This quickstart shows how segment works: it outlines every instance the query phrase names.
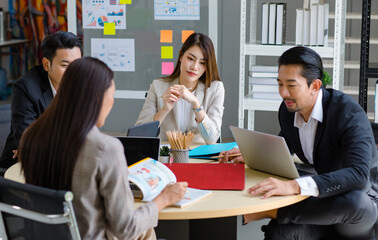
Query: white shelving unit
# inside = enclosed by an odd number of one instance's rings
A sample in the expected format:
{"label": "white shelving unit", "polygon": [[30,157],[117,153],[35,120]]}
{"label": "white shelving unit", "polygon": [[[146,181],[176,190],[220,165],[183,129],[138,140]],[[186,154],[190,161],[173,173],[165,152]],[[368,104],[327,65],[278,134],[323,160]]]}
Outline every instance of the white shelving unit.
{"label": "white shelving unit", "polygon": [[[246,72],[256,63],[256,56],[274,56],[279,57],[282,53],[290,48],[295,46],[294,44],[282,45],[262,45],[257,42],[257,16],[257,11],[262,8],[257,4],[257,0],[241,0],[240,42],[239,97],[238,126],[244,128],[245,111],[248,111],[247,129],[254,129],[254,117],[255,111],[278,111],[281,101],[279,100],[271,100],[255,99],[248,97],[248,92],[245,92],[245,84],[249,83]],[[334,36],[331,47],[311,47],[324,59],[329,59],[332,61],[327,61],[328,66],[332,66],[333,70],[333,88],[343,90],[344,80],[345,38],[346,0],[335,0],[335,10],[336,14],[333,15],[335,19]],[[247,26],[247,1],[250,5],[249,10],[250,22],[249,26]],[[246,43],[247,27],[249,28],[250,36],[249,35],[250,42]],[[249,66],[246,66],[246,56],[249,56]],[[290,7],[290,2],[288,2],[288,7]]]}

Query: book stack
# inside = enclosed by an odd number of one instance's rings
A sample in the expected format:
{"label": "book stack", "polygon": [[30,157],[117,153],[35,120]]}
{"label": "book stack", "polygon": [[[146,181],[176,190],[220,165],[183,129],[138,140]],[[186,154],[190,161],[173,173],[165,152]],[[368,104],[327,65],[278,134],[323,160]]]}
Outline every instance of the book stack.
{"label": "book stack", "polygon": [[285,44],[286,24],[286,3],[262,3],[262,35],[261,40],[262,38],[261,44],[281,45]]}
{"label": "book stack", "polygon": [[264,99],[281,100],[278,90],[277,78],[278,74],[278,66],[257,66],[252,66],[251,72],[249,70],[250,86],[250,93],[248,97],[251,97],[255,99]]}
{"label": "book stack", "polygon": [[315,46],[321,46],[328,47],[328,28],[329,8],[329,4],[324,2],[324,0],[304,0],[304,9],[296,9],[296,45]]}

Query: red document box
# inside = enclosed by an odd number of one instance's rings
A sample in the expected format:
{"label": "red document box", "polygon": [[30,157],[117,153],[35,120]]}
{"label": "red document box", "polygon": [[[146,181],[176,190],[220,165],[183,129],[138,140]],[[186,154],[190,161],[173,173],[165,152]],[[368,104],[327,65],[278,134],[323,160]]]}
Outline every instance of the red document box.
{"label": "red document box", "polygon": [[190,188],[195,188],[199,189],[216,190],[244,190],[245,184],[245,164],[219,163],[167,163],[166,166],[176,175],[177,181],[184,181],[188,182]]}

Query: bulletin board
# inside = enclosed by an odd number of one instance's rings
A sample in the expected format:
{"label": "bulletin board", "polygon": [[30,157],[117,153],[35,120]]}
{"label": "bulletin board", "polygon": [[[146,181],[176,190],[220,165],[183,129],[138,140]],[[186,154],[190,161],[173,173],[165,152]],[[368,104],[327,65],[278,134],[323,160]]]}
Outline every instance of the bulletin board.
{"label": "bulletin board", "polygon": [[[213,0],[180,0],[170,1],[148,0],[132,0],[130,4],[125,4],[125,9],[115,9],[112,13],[115,15],[124,13],[126,15],[125,22],[121,20],[114,20],[116,26],[109,31],[115,31],[115,35],[104,35],[104,28],[94,28],[84,26],[83,32],[84,42],[84,55],[97,57],[103,60],[107,60],[111,54],[101,55],[103,58],[99,57],[102,48],[112,49],[114,55],[122,55],[122,51],[129,55],[132,51],[135,56],[133,65],[132,58],[128,58],[126,62],[119,64],[113,68],[115,82],[117,90],[114,98],[133,99],[144,99],[152,80],[169,74],[176,63],[179,50],[182,45],[182,40],[188,36],[193,31],[200,32],[209,35],[209,26],[211,22],[209,19],[209,3]],[[158,9],[161,2],[173,4],[197,4],[199,12],[194,14],[180,15],[169,14],[164,15],[164,11],[170,11],[173,9]],[[94,20],[98,19],[97,24],[101,23],[103,19],[97,16],[86,22],[85,18],[90,16],[95,12],[83,12],[83,25],[95,24]],[[86,3],[96,1],[101,1],[105,4],[112,2],[118,4],[119,1],[129,1],[125,0],[83,0],[83,9]],[[127,72],[119,68],[128,69]],[[217,28],[217,24],[213,27]]]}

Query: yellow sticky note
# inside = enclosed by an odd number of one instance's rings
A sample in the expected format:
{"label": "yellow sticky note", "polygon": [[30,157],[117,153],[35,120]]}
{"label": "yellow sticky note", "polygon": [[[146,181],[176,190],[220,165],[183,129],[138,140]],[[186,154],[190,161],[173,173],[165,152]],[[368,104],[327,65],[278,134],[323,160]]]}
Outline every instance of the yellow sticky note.
{"label": "yellow sticky note", "polygon": [[173,31],[171,30],[160,30],[160,42],[171,43],[172,43],[172,39]]}
{"label": "yellow sticky note", "polygon": [[194,30],[182,30],[182,43],[184,43],[189,36],[193,33],[194,33]]}
{"label": "yellow sticky note", "polygon": [[115,23],[104,23],[104,30],[103,34],[106,35],[115,35],[116,30],[115,29]]}
{"label": "yellow sticky note", "polygon": [[173,57],[173,47],[171,46],[161,46],[161,58],[164,59],[172,59]]}
{"label": "yellow sticky note", "polygon": [[120,4],[132,4],[132,0],[120,0]]}

